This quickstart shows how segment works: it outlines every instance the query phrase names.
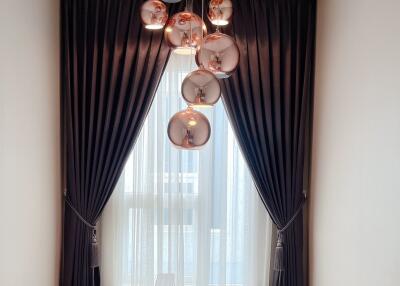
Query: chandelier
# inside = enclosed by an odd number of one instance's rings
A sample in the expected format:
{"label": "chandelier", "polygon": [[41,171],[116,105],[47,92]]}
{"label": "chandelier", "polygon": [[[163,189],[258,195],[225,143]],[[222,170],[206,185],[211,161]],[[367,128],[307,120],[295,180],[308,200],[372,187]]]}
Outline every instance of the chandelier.
{"label": "chandelier", "polygon": [[204,114],[193,108],[214,107],[221,95],[221,87],[218,79],[229,77],[235,70],[239,63],[239,50],[234,39],[220,31],[220,27],[228,25],[232,19],[233,7],[231,0],[210,0],[207,13],[210,23],[216,26],[216,32],[208,35],[203,15],[204,7],[204,0],[202,0],[201,17],[193,12],[193,0],[186,0],[186,7],[184,11],[179,12],[168,18],[168,10],[165,3],[177,3],[181,0],[148,0],[143,3],[140,13],[142,22],[145,28],[151,30],[164,30],[164,36],[167,43],[175,54],[194,56],[199,69],[188,74],[182,82],[181,90],[182,96],[188,106],[185,110],[180,111],[173,115],[168,124],[168,136],[172,144],[179,149],[194,150],[199,149],[207,143],[211,134],[211,127],[208,119]]}

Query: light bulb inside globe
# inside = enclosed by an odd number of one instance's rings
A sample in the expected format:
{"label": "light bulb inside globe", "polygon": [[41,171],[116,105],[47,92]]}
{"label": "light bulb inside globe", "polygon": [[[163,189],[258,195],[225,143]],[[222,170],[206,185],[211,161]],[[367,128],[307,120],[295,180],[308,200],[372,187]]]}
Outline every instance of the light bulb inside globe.
{"label": "light bulb inside globe", "polygon": [[230,23],[226,20],[220,19],[214,19],[216,20],[212,20],[211,22],[213,25],[220,26],[225,26],[229,24]]}
{"label": "light bulb inside globe", "polygon": [[140,14],[142,22],[145,28],[151,30],[157,30],[162,29],[165,25],[167,21],[168,17],[167,9],[166,5],[162,2],[158,0],[148,0],[142,4]]}
{"label": "light bulb inside globe", "polygon": [[219,99],[221,94],[221,89],[220,84],[218,80],[214,74],[206,69],[201,68],[188,74],[183,81],[181,89],[182,95],[184,99],[190,106],[198,108],[208,107],[212,107]]}
{"label": "light bulb inside globe", "polygon": [[231,20],[233,13],[233,8],[232,1],[230,0],[211,0],[209,4],[208,12],[208,16],[212,24],[218,26],[224,26],[228,25],[230,20]]}
{"label": "light bulb inside globe", "polygon": [[211,128],[210,124],[208,120],[201,112],[195,111],[192,107],[188,107],[187,109],[179,112],[174,115],[170,120],[168,126],[168,136],[173,145],[178,148],[182,149],[191,150],[195,150],[199,149],[207,143],[210,137],[211,132]]}
{"label": "light bulb inside globe", "polygon": [[239,57],[240,55],[239,50],[233,38],[218,31],[205,37],[202,42],[197,52],[196,57],[196,63],[200,66],[202,66],[206,69],[214,73],[217,78],[226,78],[230,76],[236,69],[239,63]]}
{"label": "light bulb inside globe", "polygon": [[195,55],[196,53],[196,49],[192,47],[178,47],[174,49],[173,52],[174,53],[178,55],[185,55],[183,56],[190,55]]}
{"label": "light bulb inside globe", "polygon": [[193,120],[188,121],[188,125],[189,127],[193,127],[197,125],[197,124],[196,120],[192,119]]}
{"label": "light bulb inside globe", "polygon": [[149,24],[144,26],[146,27],[144,28],[151,30],[158,30],[163,28],[163,25],[159,24]]}
{"label": "light bulb inside globe", "polygon": [[191,55],[195,54],[196,49],[200,43],[203,35],[207,33],[205,24],[199,16],[191,12],[184,11],[174,15],[169,19],[164,33],[166,41],[170,47],[174,49],[174,53],[182,55]]}

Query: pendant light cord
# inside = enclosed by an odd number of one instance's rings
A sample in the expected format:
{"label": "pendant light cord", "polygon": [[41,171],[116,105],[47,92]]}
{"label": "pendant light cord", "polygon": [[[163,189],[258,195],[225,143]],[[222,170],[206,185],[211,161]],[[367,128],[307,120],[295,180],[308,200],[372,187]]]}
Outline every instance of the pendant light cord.
{"label": "pendant light cord", "polygon": [[190,24],[190,40],[189,47],[190,55],[189,70],[192,70],[192,58],[193,38],[193,28],[192,24],[194,16],[193,9],[193,0],[189,0],[190,6],[191,17]]}
{"label": "pendant light cord", "polygon": [[203,40],[204,36],[204,31],[203,27],[204,21],[204,0],[202,0],[201,3],[201,17],[202,21],[201,26],[202,24],[201,31],[202,31],[201,36],[202,34],[201,40]]}
{"label": "pendant light cord", "polygon": [[193,0],[186,0],[186,10],[193,13]]}
{"label": "pendant light cord", "polygon": [[[204,0],[201,0],[201,21],[202,19],[201,28],[201,41],[200,45],[204,44],[203,43],[204,37],[204,28],[205,24],[204,19]],[[199,69],[203,69],[204,68],[202,63],[199,63]],[[200,50],[199,51],[200,53]]]}
{"label": "pendant light cord", "polygon": [[219,32],[220,32],[220,27],[219,23],[220,25],[220,20],[221,16],[220,16],[221,14],[220,1],[218,1],[218,9],[217,14],[218,12],[217,17],[217,22],[218,24],[216,26],[216,31]]}

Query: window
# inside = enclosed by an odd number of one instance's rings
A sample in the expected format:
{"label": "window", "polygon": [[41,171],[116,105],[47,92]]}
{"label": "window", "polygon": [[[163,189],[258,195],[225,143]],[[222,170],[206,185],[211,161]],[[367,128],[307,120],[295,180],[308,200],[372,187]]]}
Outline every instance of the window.
{"label": "window", "polygon": [[157,278],[164,274],[172,274],[176,286],[239,285],[248,286],[267,285],[269,268],[270,231],[271,223],[254,187],[249,173],[231,129],[221,101],[212,109],[201,109],[209,119],[212,127],[211,139],[203,149],[198,151],[176,150],[169,141],[166,132],[169,119],[176,112],[187,107],[180,95],[180,85],[185,76],[193,68],[188,57],[172,55],[161,82],[155,99],[134,149],[125,167],[124,172],[103,215],[101,227],[103,283],[107,286],[154,286]]}

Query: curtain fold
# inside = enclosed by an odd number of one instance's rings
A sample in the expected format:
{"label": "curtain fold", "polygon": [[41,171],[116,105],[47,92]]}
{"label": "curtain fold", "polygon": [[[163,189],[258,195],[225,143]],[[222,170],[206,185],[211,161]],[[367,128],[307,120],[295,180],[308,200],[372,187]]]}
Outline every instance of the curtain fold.
{"label": "curtain fold", "polygon": [[162,31],[151,33],[142,27],[139,14],[142,1],[136,0],[61,0],[61,44],[62,120],[64,193],[68,201],[64,206],[63,229],[63,256],[60,285],[100,285],[98,267],[91,257],[92,230],[78,218],[78,214],[90,224],[95,224],[99,217],[115,186],[149,109],[169,55],[169,49],[164,42]]}
{"label": "curtain fold", "polygon": [[[235,10],[231,29],[241,53],[240,63],[236,72],[229,78],[222,81],[223,91],[223,98],[230,120],[263,202],[278,229],[283,229],[289,222],[303,203],[304,197],[303,190],[308,181],[303,174],[307,174],[309,146],[313,91],[314,57],[316,6],[316,0],[255,0],[243,1],[235,0],[234,4]],[[282,258],[282,265],[274,268],[272,281],[274,286],[305,286],[306,270],[304,266],[303,239],[303,217],[301,211],[291,224],[278,236],[281,238],[278,258]]]}

